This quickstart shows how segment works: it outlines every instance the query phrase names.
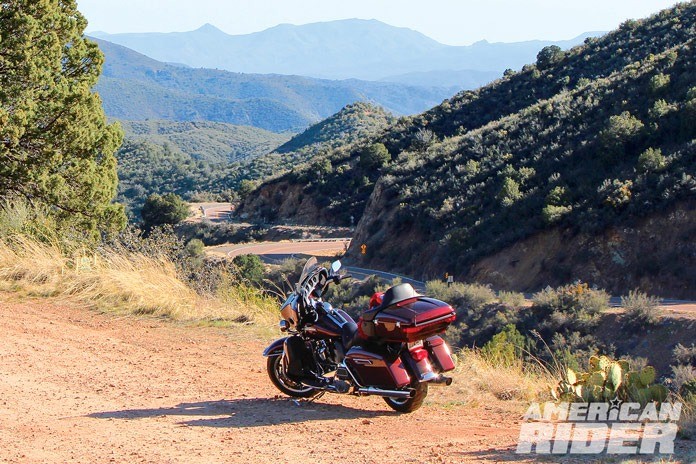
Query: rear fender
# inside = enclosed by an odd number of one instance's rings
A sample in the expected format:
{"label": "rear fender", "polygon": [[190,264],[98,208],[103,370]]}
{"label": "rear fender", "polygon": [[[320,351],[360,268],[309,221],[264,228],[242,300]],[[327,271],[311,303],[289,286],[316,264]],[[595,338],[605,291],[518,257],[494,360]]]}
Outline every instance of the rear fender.
{"label": "rear fender", "polygon": [[265,357],[273,357],[282,355],[285,341],[290,337],[285,337],[275,341],[264,350],[263,355]]}

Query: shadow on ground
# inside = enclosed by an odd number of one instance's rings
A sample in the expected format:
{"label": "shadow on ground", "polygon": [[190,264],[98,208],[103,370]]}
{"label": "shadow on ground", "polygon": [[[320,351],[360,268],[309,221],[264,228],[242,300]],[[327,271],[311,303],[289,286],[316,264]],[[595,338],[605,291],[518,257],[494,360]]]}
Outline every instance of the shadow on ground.
{"label": "shadow on ground", "polygon": [[382,416],[393,416],[399,414],[392,411],[372,411],[353,408],[345,406],[287,399],[252,398],[189,403],[182,403],[172,407],[99,412],[90,414],[86,417],[101,419],[118,419],[131,420],[167,416],[197,417],[178,423],[186,426],[242,428],[321,420],[353,419],[362,418],[367,419]]}

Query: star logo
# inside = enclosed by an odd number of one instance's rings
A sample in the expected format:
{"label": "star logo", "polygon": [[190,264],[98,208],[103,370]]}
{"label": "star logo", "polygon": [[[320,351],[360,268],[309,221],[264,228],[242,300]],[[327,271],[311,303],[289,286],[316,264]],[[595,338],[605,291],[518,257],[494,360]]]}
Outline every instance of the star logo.
{"label": "star logo", "polygon": [[615,409],[618,410],[619,410],[622,403],[622,401],[617,397],[615,397],[609,401],[610,405],[610,411]]}

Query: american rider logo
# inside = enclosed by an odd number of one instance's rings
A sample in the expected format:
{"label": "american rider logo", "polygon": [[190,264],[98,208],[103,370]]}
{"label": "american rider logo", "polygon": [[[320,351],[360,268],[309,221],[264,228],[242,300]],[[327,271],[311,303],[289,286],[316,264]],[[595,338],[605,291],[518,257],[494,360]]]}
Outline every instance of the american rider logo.
{"label": "american rider logo", "polygon": [[517,449],[518,454],[626,454],[672,454],[678,427],[676,423],[681,415],[682,403],[652,403],[642,406],[638,403],[628,403],[615,399],[608,403],[554,403],[548,402],[542,405],[534,403],[529,407],[524,417],[525,421],[521,426]]}

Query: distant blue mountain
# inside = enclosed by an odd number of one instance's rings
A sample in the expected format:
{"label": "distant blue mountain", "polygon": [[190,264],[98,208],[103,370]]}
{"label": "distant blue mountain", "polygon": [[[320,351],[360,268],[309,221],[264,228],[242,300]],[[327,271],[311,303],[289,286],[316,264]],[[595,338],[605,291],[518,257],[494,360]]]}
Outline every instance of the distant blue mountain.
{"label": "distant blue mountain", "polygon": [[236,72],[299,75],[331,79],[356,79],[419,83],[427,72],[439,85],[473,88],[485,84],[508,68],[516,69],[535,60],[537,52],[546,45],[555,44],[564,49],[582,43],[585,37],[600,33],[588,33],[567,41],[532,41],[513,43],[490,43],[482,41],[469,46],[447,46],[411,29],[394,27],[375,20],[350,19],[297,26],[284,24],[260,32],[243,35],[229,35],[208,24],[192,32],[120,34],[94,33],[90,35],[128,47],[162,62],[179,63],[193,67],[217,68]]}
{"label": "distant blue mountain", "polygon": [[300,132],[315,123],[332,115],[347,105],[361,101],[378,105],[398,115],[419,113],[434,106],[455,92],[450,88],[413,86],[388,82],[370,82],[353,79],[338,81],[283,75],[240,74],[221,70],[194,68],[160,62],[125,47],[101,40],[95,39],[105,55],[103,72],[96,89],[102,98],[105,111],[110,117],[127,120],[209,121],[252,126],[276,132]]}

